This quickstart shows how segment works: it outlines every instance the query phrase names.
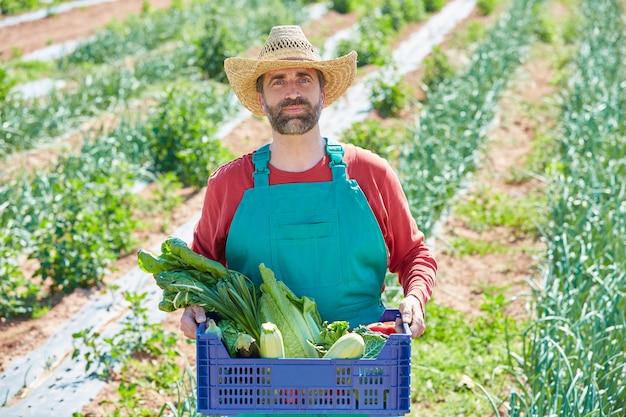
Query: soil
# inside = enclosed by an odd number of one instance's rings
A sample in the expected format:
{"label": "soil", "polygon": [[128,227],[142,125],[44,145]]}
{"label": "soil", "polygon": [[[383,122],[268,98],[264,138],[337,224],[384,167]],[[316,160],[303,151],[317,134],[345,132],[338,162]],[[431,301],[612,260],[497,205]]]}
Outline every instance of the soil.
{"label": "soil", "polygon": [[[68,12],[51,15],[45,19],[26,22],[11,26],[0,28],[0,59],[9,59],[16,54],[25,55],[53,44],[58,44],[88,37],[114,20],[122,22],[130,15],[141,13],[144,0],[119,0],[112,2],[107,2],[87,7],[74,9]],[[149,0],[151,7],[155,9],[169,7],[173,0]]]}
{"label": "soil", "polygon": [[[533,253],[541,253],[542,242],[528,238],[510,239],[510,230],[496,228],[477,234],[452,213],[435,235],[433,248],[439,264],[438,279],[433,298],[436,302],[461,311],[469,316],[481,314],[479,299],[485,285],[508,286],[508,295],[512,301],[509,305],[509,313],[515,315],[525,314],[523,291],[529,287],[525,282],[535,274],[538,262]],[[489,150],[470,187],[481,185],[512,195],[523,194],[534,188],[543,186],[538,182],[517,183],[508,181],[512,167],[522,167],[530,150],[537,125],[519,112],[507,111],[520,103],[538,103],[553,92],[549,83],[552,73],[548,64],[534,59],[531,64],[523,66],[521,73],[525,83],[532,83],[533,88],[521,88],[514,91],[502,101],[499,123],[489,134]],[[17,50],[25,54],[55,43],[89,36],[112,20],[122,20],[130,14],[140,12],[144,0],[121,0],[75,10],[38,21],[0,28],[0,51],[4,60]],[[59,300],[43,318],[6,321],[0,319],[0,372],[13,359],[28,352],[54,333],[57,328],[71,318],[89,298],[99,291],[95,289],[77,291]],[[236,154],[247,153],[270,139],[270,127],[264,119],[248,118],[223,141]],[[477,236],[486,241],[506,242],[513,250],[500,254],[457,257],[448,250],[448,243],[452,236]],[[186,223],[198,213],[201,208],[204,191],[181,190],[186,202],[172,212],[169,232]],[[82,411],[87,415],[106,415],[106,404],[117,404],[115,388],[110,385]],[[330,26],[351,25],[351,18],[330,13],[331,22],[318,23],[307,29],[307,34],[318,33],[323,37]],[[121,259],[112,266],[113,273],[105,279],[112,282],[136,266],[136,253]],[[141,234],[138,248],[155,247],[167,237],[167,233],[156,229]],[[167,330],[178,331],[179,313],[172,313],[163,324]],[[194,355],[193,345],[185,343],[181,334],[179,346],[191,359]],[[152,7],[166,7],[172,2],[168,0],[150,0]],[[406,76],[407,80],[419,78],[418,72]],[[35,152],[31,160],[37,165]],[[470,19],[485,19],[473,15]]]}

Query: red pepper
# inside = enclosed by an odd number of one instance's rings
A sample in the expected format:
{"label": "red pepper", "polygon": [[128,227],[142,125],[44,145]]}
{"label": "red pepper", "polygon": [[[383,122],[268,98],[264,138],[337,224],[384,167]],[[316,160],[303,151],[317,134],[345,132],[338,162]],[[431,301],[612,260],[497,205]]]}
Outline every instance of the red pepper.
{"label": "red pepper", "polygon": [[396,333],[396,325],[395,321],[389,321],[385,322],[379,322],[371,323],[366,326],[369,330],[376,332],[379,332],[388,335],[395,333]]}

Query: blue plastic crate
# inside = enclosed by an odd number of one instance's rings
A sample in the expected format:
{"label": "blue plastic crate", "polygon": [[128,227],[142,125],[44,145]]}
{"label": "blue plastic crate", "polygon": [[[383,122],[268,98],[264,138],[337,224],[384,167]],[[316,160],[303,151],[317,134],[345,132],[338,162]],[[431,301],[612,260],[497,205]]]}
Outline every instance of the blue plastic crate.
{"label": "blue plastic crate", "polygon": [[[241,413],[283,413],[316,414],[322,413],[345,414],[400,415],[410,412],[411,338],[409,334],[391,334],[377,359],[313,359],[291,358],[276,359],[260,358],[231,358],[222,342],[213,334],[204,334],[204,325],[201,325],[196,336],[197,407],[199,412],[206,415],[233,415]],[[391,321],[400,315],[398,310],[386,310],[379,321]]]}

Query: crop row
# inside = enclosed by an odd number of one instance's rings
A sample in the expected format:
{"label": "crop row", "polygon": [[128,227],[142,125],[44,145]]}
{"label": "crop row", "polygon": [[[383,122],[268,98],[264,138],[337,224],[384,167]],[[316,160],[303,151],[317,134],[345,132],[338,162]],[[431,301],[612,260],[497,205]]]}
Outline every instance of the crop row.
{"label": "crop row", "polygon": [[511,397],[511,416],[539,416],[556,415],[579,416],[621,416],[626,414],[626,248],[623,241],[626,234],[626,113],[626,75],[623,70],[626,59],[626,31],[624,25],[624,11],[617,0],[587,0],[583,6],[584,25],[580,29],[580,49],[574,60],[574,72],[563,100],[558,141],[560,152],[553,165],[550,205],[551,222],[545,234],[548,249],[542,284],[534,291],[536,318],[525,334],[523,357],[519,359],[525,391]]}
{"label": "crop row", "polygon": [[492,123],[498,99],[527,53],[529,46],[540,29],[537,16],[542,0],[517,0],[512,3],[474,53],[468,66],[461,74],[444,79],[434,92],[430,93],[424,109],[419,116],[417,124],[410,131],[403,145],[398,170],[415,219],[425,233],[430,234],[451,200],[463,186],[467,175],[477,168],[486,132]]}

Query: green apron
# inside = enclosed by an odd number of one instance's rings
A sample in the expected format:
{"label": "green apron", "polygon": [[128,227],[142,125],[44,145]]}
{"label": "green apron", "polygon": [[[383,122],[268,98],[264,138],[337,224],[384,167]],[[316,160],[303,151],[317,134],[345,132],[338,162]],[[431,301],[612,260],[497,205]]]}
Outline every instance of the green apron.
{"label": "green apron", "polygon": [[[246,191],[234,216],[226,244],[226,259],[229,268],[242,272],[258,284],[262,282],[258,264],[263,263],[299,297],[304,295],[315,299],[322,319],[327,321],[346,320],[353,327],[379,320],[384,308],[381,299],[381,291],[387,267],[387,252],[381,230],[365,196],[356,181],[347,179],[342,146],[337,144],[326,144],[326,151],[331,160],[332,181],[326,182],[284,184],[269,186],[269,168],[270,154],[269,145],[263,146],[253,154],[254,172],[254,187]],[[253,414],[257,417],[265,414]]]}
{"label": "green apron", "polygon": [[270,154],[269,145],[263,146],[253,154],[254,172],[254,187],[246,191],[232,221],[226,245],[227,266],[246,275],[257,283],[261,283],[259,264],[263,263],[299,297],[305,295],[315,300],[322,318],[330,322],[337,320],[348,320],[351,327],[377,321],[384,310],[380,295],[387,267],[387,251],[380,227],[364,195],[356,181],[347,179],[342,146],[337,144],[326,144],[326,151],[331,158],[332,182],[296,183],[269,186],[269,168]]}

